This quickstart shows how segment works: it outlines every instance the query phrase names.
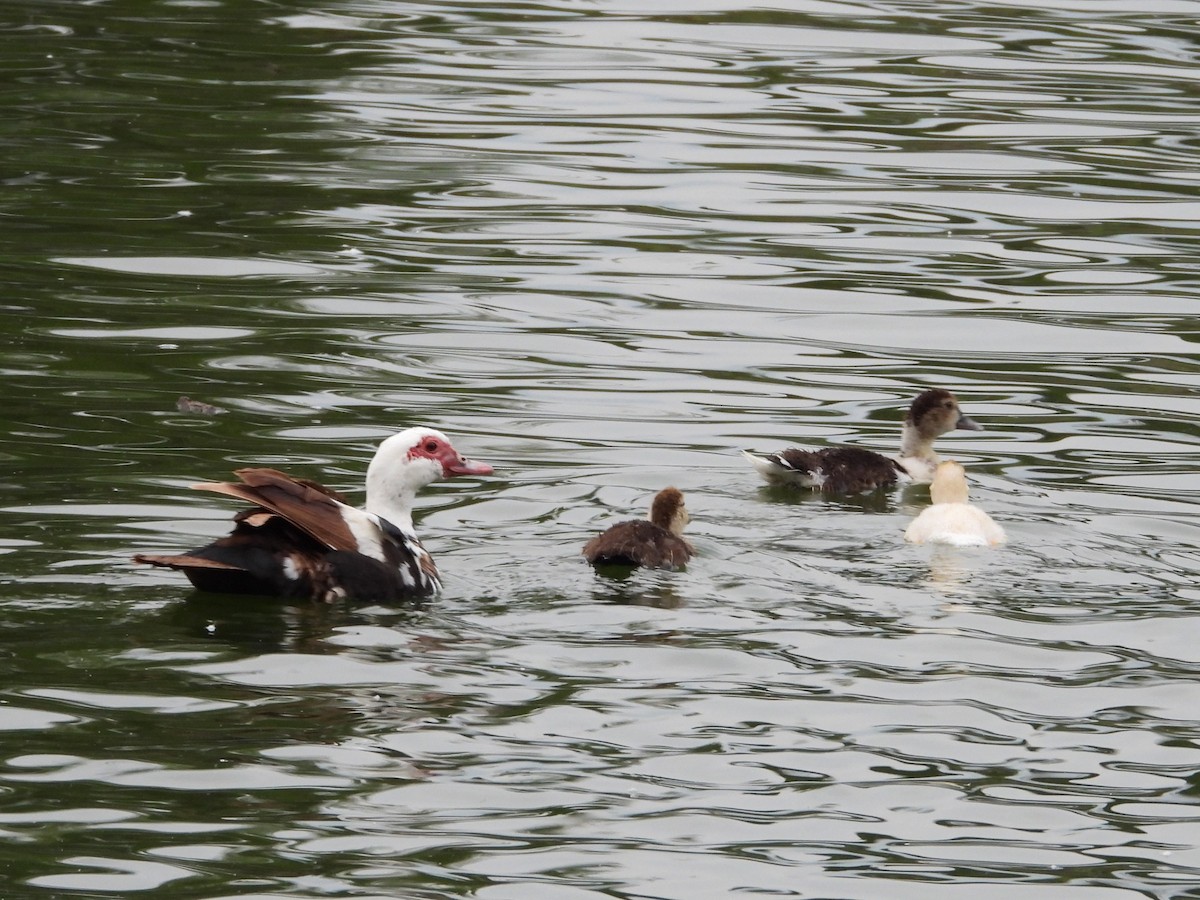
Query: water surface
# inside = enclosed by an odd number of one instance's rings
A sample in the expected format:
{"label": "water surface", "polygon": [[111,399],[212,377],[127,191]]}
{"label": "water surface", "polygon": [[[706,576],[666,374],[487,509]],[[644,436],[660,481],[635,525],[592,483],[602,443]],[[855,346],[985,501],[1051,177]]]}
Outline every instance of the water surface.
{"label": "water surface", "polygon": [[[0,713],[4,896],[638,898],[725,897],[1176,900],[1200,891],[1196,786],[1197,462],[1195,44],[1200,2],[937,3],[549,0],[500,9],[472,2],[10,3],[3,39],[5,342],[3,596],[9,665]],[[428,489],[416,517],[446,590],[425,609],[323,608],[193,595],[175,574],[135,567],[132,553],[191,547],[227,530],[230,505],[186,488],[245,464],[275,465],[355,494],[377,441],[411,422],[434,423],[498,473]],[[941,449],[969,467],[975,499],[1009,530],[1010,545],[993,552],[910,548],[900,538],[928,491],[836,500],[765,488],[736,451],[841,442],[892,449],[908,399],[930,384],[952,388],[985,431],[948,435]],[[598,578],[577,554],[598,529],[643,511],[667,483],[687,493],[698,556],[685,572]],[[222,407],[221,416],[180,412],[181,394]]]}

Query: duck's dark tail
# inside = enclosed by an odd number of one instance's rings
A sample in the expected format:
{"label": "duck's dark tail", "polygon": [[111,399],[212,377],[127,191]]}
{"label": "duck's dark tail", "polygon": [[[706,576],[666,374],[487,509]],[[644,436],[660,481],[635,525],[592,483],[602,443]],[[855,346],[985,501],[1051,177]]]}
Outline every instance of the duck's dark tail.
{"label": "duck's dark tail", "polygon": [[172,555],[158,555],[138,554],[133,557],[135,562],[182,571],[195,588],[202,591],[217,593],[259,594],[270,595],[278,592],[275,586],[255,576],[245,569],[232,564],[188,554]]}

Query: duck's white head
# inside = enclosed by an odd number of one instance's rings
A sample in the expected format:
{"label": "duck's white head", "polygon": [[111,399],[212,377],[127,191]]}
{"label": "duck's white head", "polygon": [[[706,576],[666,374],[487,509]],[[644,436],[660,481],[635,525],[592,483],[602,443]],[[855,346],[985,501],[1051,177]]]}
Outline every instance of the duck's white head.
{"label": "duck's white head", "polygon": [[459,475],[486,475],[494,473],[492,466],[463,457],[441,431],[418,425],[393,435],[381,443],[367,470],[366,483],[366,511],[383,517],[398,526],[411,526],[411,507],[417,491],[432,482]]}

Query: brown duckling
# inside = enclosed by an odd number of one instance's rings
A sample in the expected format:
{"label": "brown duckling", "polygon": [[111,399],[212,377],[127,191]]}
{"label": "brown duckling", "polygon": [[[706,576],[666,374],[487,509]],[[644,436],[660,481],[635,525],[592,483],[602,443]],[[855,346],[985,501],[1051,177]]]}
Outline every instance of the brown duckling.
{"label": "brown duckling", "polygon": [[592,565],[619,565],[674,569],[683,567],[694,552],[692,545],[682,537],[682,532],[689,519],[682,492],[672,486],[660,491],[654,498],[648,519],[619,522],[586,543],[581,553]]}

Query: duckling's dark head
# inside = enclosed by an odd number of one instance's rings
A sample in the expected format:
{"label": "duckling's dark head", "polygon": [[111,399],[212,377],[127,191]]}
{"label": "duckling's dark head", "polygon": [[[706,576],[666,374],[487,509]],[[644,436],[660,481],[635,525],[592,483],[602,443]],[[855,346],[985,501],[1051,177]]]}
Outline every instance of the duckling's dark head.
{"label": "duckling's dark head", "polygon": [[907,422],[916,428],[918,432],[931,438],[955,429],[972,430],[983,430],[980,425],[960,411],[957,399],[952,392],[938,387],[921,392],[913,401],[907,415]]}
{"label": "duckling's dark head", "polygon": [[668,487],[658,492],[652,504],[650,514],[650,521],[657,525],[678,535],[682,532],[689,519],[682,492],[674,487]]}

